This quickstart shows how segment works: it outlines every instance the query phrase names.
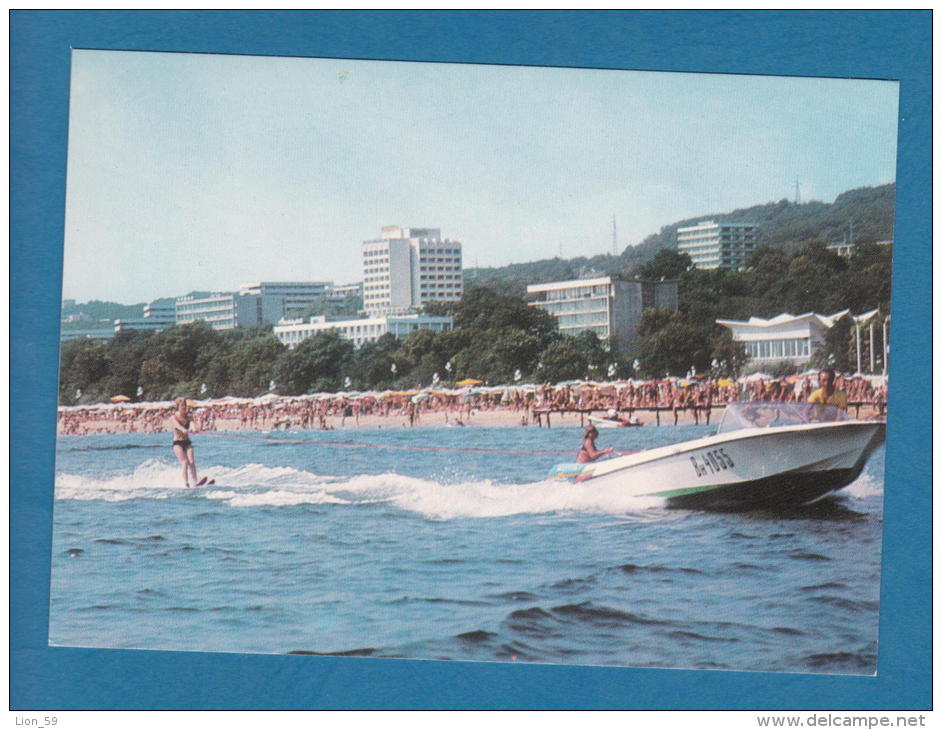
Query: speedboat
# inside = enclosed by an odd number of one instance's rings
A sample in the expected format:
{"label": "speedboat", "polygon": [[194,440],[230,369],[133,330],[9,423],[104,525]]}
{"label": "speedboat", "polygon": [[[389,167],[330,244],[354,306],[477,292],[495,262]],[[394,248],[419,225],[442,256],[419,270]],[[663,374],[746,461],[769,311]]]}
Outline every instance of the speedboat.
{"label": "speedboat", "polygon": [[671,507],[707,509],[733,509],[808,505],[853,482],[859,476],[871,453],[885,441],[885,421],[852,420],[846,412],[834,406],[783,402],[749,402],[728,405],[715,435],[584,464],[558,464],[550,471],[550,478],[566,478],[602,487],[615,486],[631,495],[664,498]]}

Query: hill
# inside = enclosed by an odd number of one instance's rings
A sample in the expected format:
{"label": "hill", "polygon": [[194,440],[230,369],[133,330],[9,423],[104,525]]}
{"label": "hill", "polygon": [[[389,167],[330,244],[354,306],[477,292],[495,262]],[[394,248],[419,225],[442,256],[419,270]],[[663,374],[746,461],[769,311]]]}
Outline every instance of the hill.
{"label": "hill", "polygon": [[895,202],[895,182],[880,186],[859,188],[842,193],[830,204],[817,201],[800,203],[784,200],[721,213],[706,214],[677,221],[665,226],[636,245],[627,247],[619,256],[605,255],[567,259],[555,258],[491,268],[473,268],[465,270],[465,285],[480,284],[520,296],[525,294],[527,284],[545,281],[572,279],[591,271],[607,274],[635,275],[640,266],[650,260],[662,249],[676,249],[676,229],[706,220],[755,222],[760,226],[759,244],[792,252],[810,243],[831,243],[852,236],[854,242],[867,243],[892,239]]}

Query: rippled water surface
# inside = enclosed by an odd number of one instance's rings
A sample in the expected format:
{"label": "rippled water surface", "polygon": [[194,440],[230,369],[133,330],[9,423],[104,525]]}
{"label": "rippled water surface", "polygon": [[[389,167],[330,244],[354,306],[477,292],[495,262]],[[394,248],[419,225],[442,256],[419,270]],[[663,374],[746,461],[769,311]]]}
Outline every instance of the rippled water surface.
{"label": "rippled water surface", "polygon": [[[571,460],[581,432],[568,428],[368,430],[264,435],[197,434],[197,465],[216,485],[185,490],[165,433],[61,437],[58,442],[49,643],[64,646],[269,653],[298,653],[568,664],[864,674],[876,672],[884,452],[878,450],[859,479],[828,502],[786,513],[719,514],[666,509],[658,499],[625,498],[618,491],[542,480],[552,463]],[[707,435],[709,427],[685,426],[604,431],[598,445],[637,450]],[[522,453],[488,454],[488,448]]]}

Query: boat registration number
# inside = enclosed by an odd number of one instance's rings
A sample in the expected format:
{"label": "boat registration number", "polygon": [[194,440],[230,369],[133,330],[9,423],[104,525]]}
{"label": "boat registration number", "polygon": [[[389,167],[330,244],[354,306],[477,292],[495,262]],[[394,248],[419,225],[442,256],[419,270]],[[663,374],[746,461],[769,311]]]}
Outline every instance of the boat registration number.
{"label": "boat registration number", "polygon": [[734,467],[734,461],[728,456],[723,448],[717,448],[698,454],[689,457],[697,476],[702,477],[709,474],[714,474],[727,469]]}

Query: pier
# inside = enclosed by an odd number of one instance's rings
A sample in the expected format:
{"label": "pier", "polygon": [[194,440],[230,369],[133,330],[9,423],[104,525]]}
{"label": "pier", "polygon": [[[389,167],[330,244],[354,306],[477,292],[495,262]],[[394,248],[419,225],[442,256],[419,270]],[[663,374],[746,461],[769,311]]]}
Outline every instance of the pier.
{"label": "pier", "polygon": [[[618,412],[620,416],[626,416],[630,418],[638,414],[654,414],[654,422],[656,426],[661,426],[661,413],[665,412],[675,415],[691,412],[696,423],[710,424],[713,420],[714,411],[720,411],[720,417],[726,406],[726,403],[709,406],[689,406],[675,408],[670,406],[637,407]],[[551,414],[565,415],[572,414],[579,414],[581,427],[585,425],[585,419],[590,416],[595,416],[601,418],[606,418],[608,409],[601,408],[585,409],[560,407],[562,408],[540,408],[531,410],[534,424],[541,427],[551,428]],[[859,420],[861,407],[874,407],[873,403],[861,401],[848,403],[847,412],[854,408],[854,417]],[[648,421],[642,421],[642,425],[648,425]],[[763,401],[751,401],[759,404]],[[675,416],[675,425],[677,420]]]}

